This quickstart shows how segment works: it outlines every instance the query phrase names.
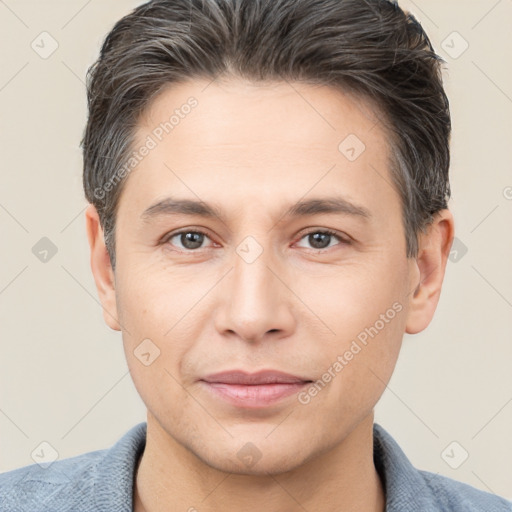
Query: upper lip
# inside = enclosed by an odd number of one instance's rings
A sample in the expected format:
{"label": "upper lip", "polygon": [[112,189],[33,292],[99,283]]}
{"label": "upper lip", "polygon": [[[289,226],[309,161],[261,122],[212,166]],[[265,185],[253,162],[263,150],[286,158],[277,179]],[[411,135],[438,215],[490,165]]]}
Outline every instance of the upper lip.
{"label": "upper lip", "polygon": [[201,379],[201,380],[212,383],[220,383],[246,385],[270,384],[277,383],[290,383],[311,382],[311,380],[276,370],[262,370],[254,373],[250,373],[240,370],[229,370],[209,375]]}

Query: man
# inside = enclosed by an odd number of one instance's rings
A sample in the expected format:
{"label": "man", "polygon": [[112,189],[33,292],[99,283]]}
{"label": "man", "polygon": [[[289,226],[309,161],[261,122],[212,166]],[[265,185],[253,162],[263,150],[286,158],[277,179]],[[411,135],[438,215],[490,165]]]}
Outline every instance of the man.
{"label": "man", "polygon": [[114,26],[88,76],[89,119],[83,139],[87,234],[91,250],[91,265],[107,325],[121,332],[127,361],[136,387],[147,407],[147,422],[135,426],[109,450],[102,450],[55,462],[45,470],[34,464],[0,476],[1,511],[257,511],[511,511],[512,502],[441,476],[415,469],[389,434],[373,421],[373,410],[393,372],[404,333],[416,334],[428,327],[437,306],[454,231],[454,220],[448,208],[450,115],[437,57],[420,25],[395,4],[381,0],[156,0],[140,6]]}

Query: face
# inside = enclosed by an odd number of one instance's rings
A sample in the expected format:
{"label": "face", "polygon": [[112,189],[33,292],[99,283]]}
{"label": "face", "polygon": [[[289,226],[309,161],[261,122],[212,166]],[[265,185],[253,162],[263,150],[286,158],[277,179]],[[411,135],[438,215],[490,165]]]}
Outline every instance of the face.
{"label": "face", "polygon": [[[192,82],[179,84],[163,92],[150,106],[138,126],[136,148],[150,147],[127,179],[117,208],[115,294],[110,308],[117,320],[110,325],[122,330],[125,353],[134,383],[148,409],[148,419],[157,423],[162,432],[211,466],[224,471],[253,474],[292,469],[337,445],[370,414],[393,372],[421,271],[415,259],[407,259],[400,198],[392,183],[388,162],[390,152],[385,132],[368,105],[331,88],[283,83],[254,86],[240,81]],[[232,369],[251,373],[264,369],[282,371],[312,382],[293,387],[290,394],[266,403],[226,399],[203,381],[208,375]],[[200,202],[214,211],[209,216],[195,208],[176,208],[177,200]],[[254,467],[243,463],[244,450],[261,459]],[[174,114],[173,127],[162,125]]]}

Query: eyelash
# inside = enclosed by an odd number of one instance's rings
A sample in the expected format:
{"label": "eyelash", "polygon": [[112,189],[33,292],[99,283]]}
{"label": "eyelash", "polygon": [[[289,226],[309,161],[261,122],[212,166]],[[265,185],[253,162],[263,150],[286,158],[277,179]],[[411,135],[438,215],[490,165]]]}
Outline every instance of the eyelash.
{"label": "eyelash", "polygon": [[[346,237],[341,236],[338,232],[327,228],[323,229],[314,229],[310,231],[303,233],[299,240],[299,241],[311,234],[315,233],[319,233],[328,235],[336,237],[340,241],[340,245],[346,245],[350,244],[350,240]],[[162,243],[167,244],[170,240],[176,236],[186,233],[194,233],[203,235],[208,238],[210,238],[207,233],[199,229],[187,229],[171,233],[163,238]],[[194,253],[198,252],[202,249],[200,248],[196,249],[174,249],[178,252],[185,253]],[[326,247],[328,248],[319,249],[309,248],[310,251],[320,252],[324,252],[333,247]]]}

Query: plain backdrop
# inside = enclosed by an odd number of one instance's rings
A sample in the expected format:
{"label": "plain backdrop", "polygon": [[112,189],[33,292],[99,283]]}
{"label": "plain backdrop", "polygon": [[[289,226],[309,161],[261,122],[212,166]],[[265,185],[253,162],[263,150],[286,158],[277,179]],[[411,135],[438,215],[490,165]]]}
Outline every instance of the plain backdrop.
{"label": "plain backdrop", "polygon": [[[111,446],[132,426],[146,419],[144,406],[130,378],[122,349],[121,335],[105,326],[90,268],[84,218],[85,201],[81,185],[82,159],[79,145],[86,119],[85,72],[97,57],[102,40],[117,20],[141,2],[132,0],[0,0],[0,32],[2,55],[0,70],[1,168],[0,175],[0,214],[1,236],[0,294],[1,355],[0,362],[0,472],[33,463],[31,454],[45,441],[63,458]],[[449,261],[442,294],[434,320],[422,334],[406,336],[396,370],[376,410],[376,420],[393,435],[415,466],[450,477],[512,499],[512,271],[512,137],[511,0],[403,0],[399,5],[413,13],[425,28],[437,52],[446,60],[444,79],[451,106],[453,126],[451,179],[453,194],[450,206],[455,216],[457,241]],[[57,252],[45,263],[32,250],[44,236],[51,240]]]}

